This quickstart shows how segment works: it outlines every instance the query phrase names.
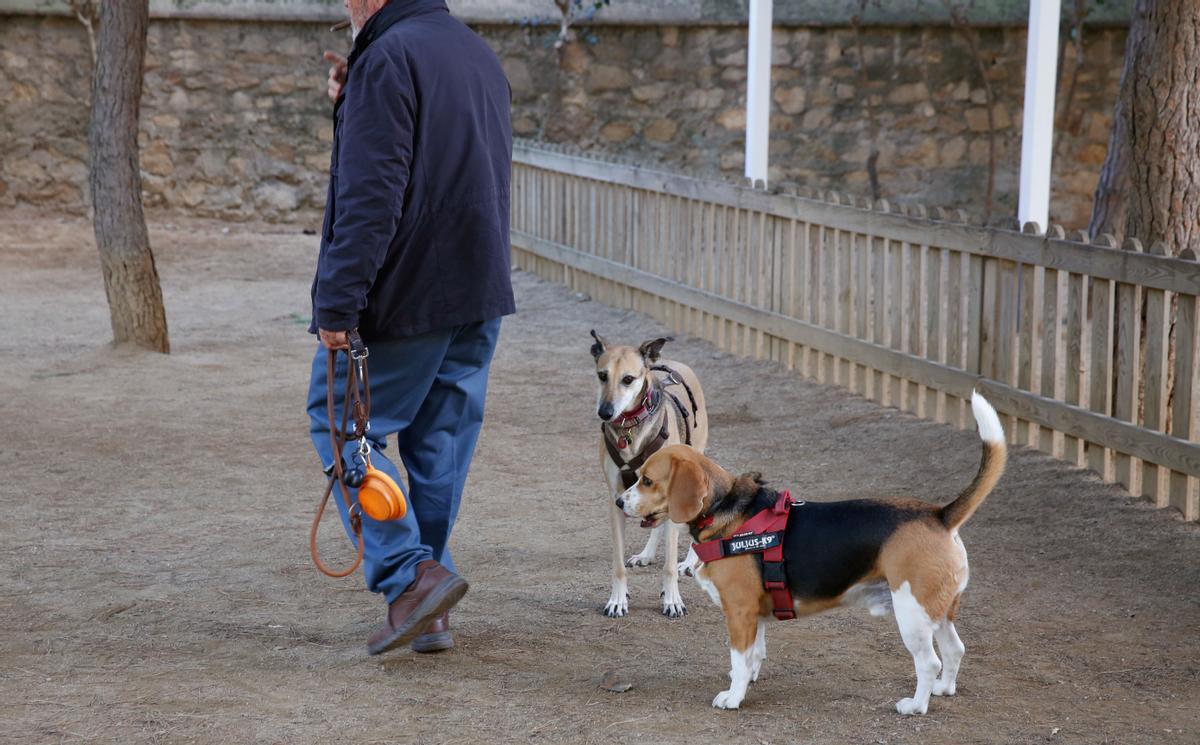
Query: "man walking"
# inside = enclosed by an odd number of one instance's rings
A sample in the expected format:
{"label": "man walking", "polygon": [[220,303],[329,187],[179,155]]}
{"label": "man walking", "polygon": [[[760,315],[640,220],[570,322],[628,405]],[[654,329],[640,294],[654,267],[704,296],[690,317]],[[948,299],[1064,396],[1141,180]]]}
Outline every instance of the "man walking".
{"label": "man walking", "polygon": [[[502,317],[515,311],[509,272],[510,91],[499,62],[485,42],[450,15],[443,0],[345,0],[356,39],[347,61],[326,52],[331,63],[329,94],[335,100],[333,153],[321,247],[312,291],[313,323],[321,342],[313,363],[308,405],[313,443],[326,469],[334,464],[326,407],[326,349],[347,348],[346,331],[358,328],[370,351],[372,464],[399,482],[398,468],[385,456],[387,435],[396,435],[397,452],[408,474],[410,510],[401,521],[378,522],[363,516],[364,574],[368,589],[383,595],[389,606],[385,624],[368,639],[368,652],[377,654],[410,642],[417,652],[451,648],[447,611],[466,592],[466,582],[456,574],[448,543],[483,416],[488,371]],[[333,388],[339,417],[347,370],[344,356],[340,356]],[[347,507],[337,500],[349,533]]]}

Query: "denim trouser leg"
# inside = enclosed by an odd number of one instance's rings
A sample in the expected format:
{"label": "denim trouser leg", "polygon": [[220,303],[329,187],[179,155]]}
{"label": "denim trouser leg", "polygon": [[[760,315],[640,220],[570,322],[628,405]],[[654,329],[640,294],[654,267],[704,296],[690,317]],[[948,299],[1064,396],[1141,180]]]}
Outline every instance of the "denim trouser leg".
{"label": "denim trouser leg", "polygon": [[453,571],[455,566],[449,552],[448,539],[459,508],[459,503],[483,419],[489,367],[500,324],[497,320],[460,327],[452,339],[424,402],[409,426],[398,434],[398,450],[409,477],[410,501],[418,523],[423,543],[429,547],[434,558]]}
{"label": "denim trouser leg", "polygon": [[[379,522],[363,517],[364,551],[363,570],[367,588],[392,601],[414,580],[416,563],[434,557],[453,569],[446,547],[482,420],[487,374],[500,323],[498,319],[370,345],[371,425],[372,464],[400,483],[399,469],[386,455],[386,436],[397,434],[401,457],[409,476],[409,511],[402,520]],[[319,346],[313,364],[308,404],[311,438],[325,468],[333,462],[326,408],[326,351]],[[339,424],[347,361],[341,353],[335,372],[335,412]],[[336,486],[334,491],[346,530],[350,533],[348,513]],[[346,461],[350,464],[354,446],[347,446]]]}

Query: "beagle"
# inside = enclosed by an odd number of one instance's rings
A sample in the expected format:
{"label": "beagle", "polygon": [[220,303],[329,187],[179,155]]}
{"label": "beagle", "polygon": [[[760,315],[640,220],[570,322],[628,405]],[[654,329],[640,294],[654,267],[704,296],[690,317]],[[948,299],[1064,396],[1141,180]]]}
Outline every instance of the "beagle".
{"label": "beagle", "polygon": [[[708,418],[703,391],[697,377],[688,366],[672,361],[660,361],[661,349],[671,338],[655,338],[636,347],[611,345],[593,330],[591,334],[595,341],[591,348],[598,383],[597,414],[602,421],[599,453],[603,472],[614,498],[637,480],[637,472],[650,455],[666,445],[684,443],[702,453],[708,440]],[[611,595],[604,607],[605,616],[620,617],[629,614],[626,567],[649,566],[656,558],[658,545],[665,532],[666,556],[662,570],[661,613],[675,619],[687,611],[677,583],[680,574],[689,574],[696,559],[690,551],[686,560],[678,563],[679,525],[656,523],[642,552],[624,560],[624,514],[610,502],[610,521],[613,543]]]}
{"label": "beagle", "polygon": [[[964,647],[953,625],[968,578],[968,560],[958,529],[974,513],[1001,477],[1007,457],[1003,428],[993,407],[979,394],[972,393],[972,408],[983,444],[981,465],[972,483],[953,501],[942,508],[917,499],[866,499],[794,505],[783,535],[783,558],[787,584],[797,617],[841,606],[864,607],[876,616],[893,611],[904,643],[913,657],[917,680],[916,694],[898,701],[895,708],[902,715],[926,714],[930,695],[953,696]],[[616,500],[625,513],[658,525],[664,520],[688,524],[695,542],[733,537],[748,518],[776,503],[777,493],[765,488],[758,473],[735,477],[692,448],[676,445],[659,451],[643,466],[641,479]],[[773,604],[763,585],[760,555],[740,554],[701,564],[695,574],[700,584],[725,613],[731,648],[731,686],[714,697],[713,707],[736,710],[741,705],[749,683],[757,679],[766,654],[764,620],[772,615]],[[935,639],[942,659],[934,651]]]}

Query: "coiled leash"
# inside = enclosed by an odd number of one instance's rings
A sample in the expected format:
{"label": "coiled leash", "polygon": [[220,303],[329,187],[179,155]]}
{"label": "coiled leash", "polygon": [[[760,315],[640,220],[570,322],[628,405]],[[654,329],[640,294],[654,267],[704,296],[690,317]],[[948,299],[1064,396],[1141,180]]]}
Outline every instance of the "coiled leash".
{"label": "coiled leash", "polygon": [[[362,531],[362,514],[379,521],[402,519],[407,511],[407,501],[399,485],[386,474],[372,467],[370,460],[371,447],[366,437],[369,428],[370,398],[367,360],[369,352],[356,329],[346,333],[349,349],[344,350],[349,358],[340,428],[336,426],[334,400],[335,372],[338,350],[329,349],[327,353],[327,411],[334,462],[326,471],[330,479],[317,508],[311,527],[309,541],[310,553],[317,568],[325,575],[336,578],[346,577],[358,568],[363,558],[364,542]],[[335,484],[340,487],[342,498],[348,509],[350,523],[357,542],[356,558],[351,566],[343,571],[332,570],[320,560],[317,547],[317,531],[326,506]],[[346,444],[358,440],[358,446],[353,458],[356,466],[347,470],[343,455]],[[354,430],[346,433],[351,409],[354,417]],[[358,488],[357,500],[351,499],[350,488]]]}

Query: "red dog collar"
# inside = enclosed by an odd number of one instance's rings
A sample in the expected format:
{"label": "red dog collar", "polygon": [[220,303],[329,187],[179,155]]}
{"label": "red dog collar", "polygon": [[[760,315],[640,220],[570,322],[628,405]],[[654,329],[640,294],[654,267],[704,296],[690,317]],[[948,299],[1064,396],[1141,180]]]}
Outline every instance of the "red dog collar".
{"label": "red dog collar", "polygon": [[[706,563],[742,554],[763,553],[763,575],[764,587],[772,597],[775,617],[781,619],[793,619],[795,615],[792,597],[787,585],[783,562],[783,551],[784,537],[790,510],[795,505],[804,503],[792,499],[788,491],[782,491],[773,506],[757,513],[747,520],[731,537],[724,539],[720,538],[693,544],[693,548],[700,560]],[[692,524],[702,529],[712,524],[714,516],[708,515]]]}
{"label": "red dog collar", "polygon": [[622,429],[630,429],[640,424],[656,411],[661,398],[657,386],[647,383],[647,390],[641,400],[639,406],[635,409],[621,413],[619,418],[613,421],[613,426]]}

